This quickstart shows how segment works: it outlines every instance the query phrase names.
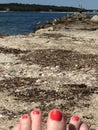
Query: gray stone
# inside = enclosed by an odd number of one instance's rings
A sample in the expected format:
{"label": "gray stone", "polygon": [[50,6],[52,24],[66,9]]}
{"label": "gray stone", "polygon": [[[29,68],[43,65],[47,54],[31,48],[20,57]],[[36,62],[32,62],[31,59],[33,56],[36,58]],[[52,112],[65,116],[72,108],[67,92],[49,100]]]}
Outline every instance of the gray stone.
{"label": "gray stone", "polygon": [[98,15],[94,15],[91,19],[92,22],[98,23]]}

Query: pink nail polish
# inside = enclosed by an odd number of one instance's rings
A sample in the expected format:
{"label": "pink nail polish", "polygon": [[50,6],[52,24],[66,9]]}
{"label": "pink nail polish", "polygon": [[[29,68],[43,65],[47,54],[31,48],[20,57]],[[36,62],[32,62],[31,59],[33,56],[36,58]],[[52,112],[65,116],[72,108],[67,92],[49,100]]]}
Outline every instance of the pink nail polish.
{"label": "pink nail polish", "polygon": [[26,115],[25,113],[22,117],[22,119],[27,119],[28,117],[27,113]]}
{"label": "pink nail polish", "polygon": [[32,111],[32,113],[38,115],[40,113],[39,110],[36,110]]}
{"label": "pink nail polish", "polygon": [[50,114],[50,118],[53,120],[57,121],[61,121],[62,119],[62,113],[58,110],[52,110]]}
{"label": "pink nail polish", "polygon": [[78,116],[74,116],[73,115],[72,120],[77,121],[79,121],[79,117]]}

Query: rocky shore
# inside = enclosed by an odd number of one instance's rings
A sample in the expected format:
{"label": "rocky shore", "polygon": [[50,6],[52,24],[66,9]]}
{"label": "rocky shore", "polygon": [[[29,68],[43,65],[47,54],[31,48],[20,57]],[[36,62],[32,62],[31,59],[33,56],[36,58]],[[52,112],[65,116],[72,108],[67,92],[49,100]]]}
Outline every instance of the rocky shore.
{"label": "rocky shore", "polygon": [[28,113],[32,110],[36,108],[40,108],[43,114],[44,120],[43,126],[45,126],[47,115],[50,110],[54,108],[60,109],[67,115],[68,121],[71,116],[75,114],[81,117],[85,121],[89,124],[90,130],[98,130],[98,23],[91,18],[84,14],[71,14],[73,15],[50,21],[43,27],[42,27],[34,33],[31,33],[27,35],[5,36],[0,35],[0,130],[10,130],[18,121],[20,117],[23,113]]}

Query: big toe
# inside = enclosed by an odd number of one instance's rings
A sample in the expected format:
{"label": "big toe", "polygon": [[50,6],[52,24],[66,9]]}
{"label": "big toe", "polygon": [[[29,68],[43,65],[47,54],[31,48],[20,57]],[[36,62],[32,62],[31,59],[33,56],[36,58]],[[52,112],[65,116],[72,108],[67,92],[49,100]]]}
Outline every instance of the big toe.
{"label": "big toe", "polygon": [[55,109],[53,110],[49,113],[49,114],[47,122],[47,130],[65,130],[66,128],[66,120],[64,114],[60,111],[56,109]]}
{"label": "big toe", "polygon": [[89,130],[89,129],[86,123],[82,122],[80,118],[77,116],[73,116],[70,121],[69,124],[69,130]]}

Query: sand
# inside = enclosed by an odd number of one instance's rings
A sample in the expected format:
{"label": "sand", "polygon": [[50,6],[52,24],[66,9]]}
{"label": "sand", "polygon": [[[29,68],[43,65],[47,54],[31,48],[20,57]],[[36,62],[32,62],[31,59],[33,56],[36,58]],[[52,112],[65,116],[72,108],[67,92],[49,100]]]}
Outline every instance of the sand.
{"label": "sand", "polygon": [[98,128],[98,67],[98,30],[92,31],[73,28],[69,29],[62,28],[54,30],[52,26],[48,28],[39,30],[34,33],[31,33],[27,35],[5,36],[0,38],[0,130],[10,130],[19,120],[20,116],[24,113],[28,113],[32,110],[36,108],[40,108],[43,114],[44,120],[43,126],[45,126],[46,121],[48,113],[51,109],[55,108],[60,109],[67,115],[68,121],[71,116],[75,114],[79,116],[86,122],[87,122],[91,130],[97,130]]}

